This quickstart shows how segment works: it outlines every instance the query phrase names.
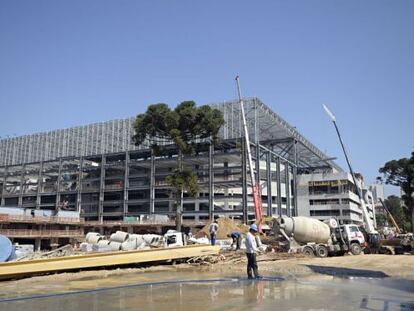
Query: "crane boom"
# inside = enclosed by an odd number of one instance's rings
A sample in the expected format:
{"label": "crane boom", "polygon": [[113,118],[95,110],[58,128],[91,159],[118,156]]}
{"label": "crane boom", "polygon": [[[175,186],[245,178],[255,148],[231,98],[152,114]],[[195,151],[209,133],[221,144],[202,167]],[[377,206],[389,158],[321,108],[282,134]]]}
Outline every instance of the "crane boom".
{"label": "crane boom", "polygon": [[375,229],[373,224],[369,216],[365,201],[363,197],[362,188],[360,189],[357,184],[354,172],[347,152],[343,141],[338,127],[336,122],[336,118],[333,113],[329,110],[327,106],[323,105],[323,107],[326,112],[331,119],[334,126],[344,154],[353,182],[355,186],[356,191],[360,201],[361,207],[362,212],[365,223],[365,228],[369,234],[379,234]]}
{"label": "crane boom", "polygon": [[262,210],[261,188],[260,184],[256,181],[254,175],[254,171],[250,143],[249,135],[247,125],[244,108],[244,105],[241,93],[240,85],[239,76],[236,76],[237,89],[239,100],[241,111],[243,125],[246,147],[247,155],[249,166],[250,175],[252,187],[253,194],[253,198],[255,209],[255,216],[257,221],[259,221],[259,231],[261,230]]}
{"label": "crane boom", "polygon": [[391,212],[387,207],[384,202],[380,197],[379,200],[391,220],[391,221],[395,227],[397,231],[397,233],[401,234],[401,230],[393,216]]}

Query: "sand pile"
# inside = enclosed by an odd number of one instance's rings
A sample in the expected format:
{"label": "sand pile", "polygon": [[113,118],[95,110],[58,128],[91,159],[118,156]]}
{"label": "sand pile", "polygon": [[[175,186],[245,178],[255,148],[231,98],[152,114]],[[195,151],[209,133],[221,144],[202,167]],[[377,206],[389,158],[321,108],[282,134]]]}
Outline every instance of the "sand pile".
{"label": "sand pile", "polygon": [[[239,223],[236,222],[231,219],[227,218],[220,218],[217,220],[218,224],[217,239],[228,239],[227,235],[234,231],[238,231],[241,233],[247,233],[249,229],[249,226]],[[208,237],[209,235],[209,229],[210,223],[209,223],[200,230],[196,235],[197,238],[204,237]]]}

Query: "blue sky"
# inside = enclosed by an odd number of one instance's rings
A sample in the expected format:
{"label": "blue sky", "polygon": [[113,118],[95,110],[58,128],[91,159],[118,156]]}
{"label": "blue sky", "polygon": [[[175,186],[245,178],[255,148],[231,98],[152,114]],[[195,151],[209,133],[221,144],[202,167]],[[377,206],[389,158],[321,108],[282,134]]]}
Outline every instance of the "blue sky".
{"label": "blue sky", "polygon": [[362,172],[370,183],[378,174],[378,168],[390,159],[408,157],[414,146],[413,124],[414,106],[414,1],[140,1],[73,0],[69,1],[0,1],[0,136],[25,134],[131,116],[144,111],[148,104],[164,102],[173,106],[183,100],[192,99],[201,104],[233,99],[236,95],[234,76],[240,74],[244,96],[257,96],[330,156],[337,156],[339,165],[346,166],[331,123],[320,106],[327,104],[336,115],[356,171]]}

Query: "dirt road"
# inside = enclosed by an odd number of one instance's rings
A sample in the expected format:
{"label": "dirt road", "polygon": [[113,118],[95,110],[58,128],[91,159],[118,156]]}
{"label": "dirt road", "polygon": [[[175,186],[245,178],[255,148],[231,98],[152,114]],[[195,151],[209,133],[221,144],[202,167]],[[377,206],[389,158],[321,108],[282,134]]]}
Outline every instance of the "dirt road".
{"label": "dirt road", "polygon": [[387,255],[360,255],[358,256],[347,256],[324,258],[295,258],[273,261],[260,261],[262,259],[259,257],[259,269],[264,273],[271,272],[279,274],[306,275],[315,273],[342,276],[369,277],[396,277],[414,280],[414,255],[399,255],[395,256]]}

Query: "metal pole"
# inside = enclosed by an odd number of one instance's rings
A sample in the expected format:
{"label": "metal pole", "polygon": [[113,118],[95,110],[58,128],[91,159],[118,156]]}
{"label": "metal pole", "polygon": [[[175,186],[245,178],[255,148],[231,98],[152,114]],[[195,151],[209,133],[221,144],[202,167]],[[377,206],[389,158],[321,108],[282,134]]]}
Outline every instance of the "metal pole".
{"label": "metal pole", "polygon": [[243,223],[247,224],[248,218],[248,204],[247,183],[247,165],[246,147],[246,143],[244,140],[242,143],[242,198],[243,218]]}
{"label": "metal pole", "polygon": [[251,153],[250,141],[245,114],[243,101],[240,88],[239,77],[237,76],[236,78],[238,95],[240,103],[242,119],[243,123],[244,134],[246,143],[246,149],[248,157],[248,161],[250,172],[250,176],[252,185],[255,185],[254,171]]}
{"label": "metal pole", "polygon": [[[254,203],[255,212],[256,220],[259,220],[258,227],[260,233],[261,231],[262,212],[262,208],[261,191],[260,184],[255,182],[253,165],[252,162],[252,156],[250,146],[250,142],[244,110],[244,106],[243,102],[240,87],[239,78],[237,75],[236,80],[237,84],[237,88],[240,104],[243,123],[246,146],[247,155],[250,171],[250,175],[252,187],[252,191]],[[259,171],[257,171],[258,177],[259,180]],[[257,158],[256,161],[260,161]],[[258,142],[256,145],[259,146]]]}

